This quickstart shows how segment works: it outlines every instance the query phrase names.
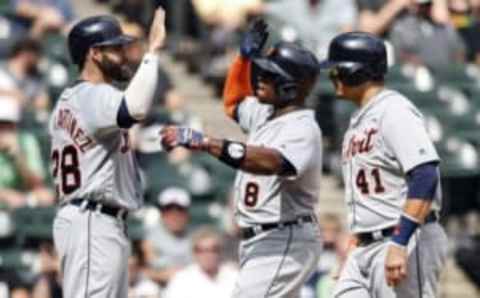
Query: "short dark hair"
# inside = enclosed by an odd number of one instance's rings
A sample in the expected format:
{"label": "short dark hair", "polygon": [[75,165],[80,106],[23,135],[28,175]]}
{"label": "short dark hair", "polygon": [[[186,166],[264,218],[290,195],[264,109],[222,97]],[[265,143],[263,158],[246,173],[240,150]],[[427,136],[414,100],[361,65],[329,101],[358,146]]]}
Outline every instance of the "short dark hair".
{"label": "short dark hair", "polygon": [[15,43],[12,48],[9,54],[9,58],[11,58],[15,57],[21,53],[24,52],[31,52],[37,54],[41,54],[42,52],[42,47],[39,41],[29,38],[24,38],[26,39],[21,39],[16,42]]}

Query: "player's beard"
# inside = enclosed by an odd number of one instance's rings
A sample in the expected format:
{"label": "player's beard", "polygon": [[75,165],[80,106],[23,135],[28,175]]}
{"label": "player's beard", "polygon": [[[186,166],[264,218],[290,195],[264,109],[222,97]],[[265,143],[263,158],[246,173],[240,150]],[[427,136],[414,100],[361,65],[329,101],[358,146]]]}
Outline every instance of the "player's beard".
{"label": "player's beard", "polygon": [[133,72],[129,65],[126,63],[119,64],[110,59],[107,55],[103,55],[101,61],[97,62],[98,67],[100,68],[102,72],[105,76],[110,78],[115,81],[120,82],[125,82],[129,80],[133,77]]}

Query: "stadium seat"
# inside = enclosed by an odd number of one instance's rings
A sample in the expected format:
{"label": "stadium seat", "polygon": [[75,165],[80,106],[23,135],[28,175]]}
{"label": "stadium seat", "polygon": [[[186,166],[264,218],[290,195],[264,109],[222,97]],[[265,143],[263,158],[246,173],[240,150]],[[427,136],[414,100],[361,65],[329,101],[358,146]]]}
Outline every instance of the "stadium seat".
{"label": "stadium seat", "polygon": [[13,212],[13,217],[15,225],[17,240],[17,245],[24,245],[28,241],[45,241],[52,240],[52,232],[53,222],[56,212],[56,207],[45,207],[37,208],[25,207],[16,209]]}
{"label": "stadium seat", "polygon": [[468,71],[467,65],[463,64],[451,64],[447,67],[434,69],[433,72],[438,86],[439,85],[447,85],[458,88],[463,91],[467,91],[478,83],[476,78],[470,75]]}

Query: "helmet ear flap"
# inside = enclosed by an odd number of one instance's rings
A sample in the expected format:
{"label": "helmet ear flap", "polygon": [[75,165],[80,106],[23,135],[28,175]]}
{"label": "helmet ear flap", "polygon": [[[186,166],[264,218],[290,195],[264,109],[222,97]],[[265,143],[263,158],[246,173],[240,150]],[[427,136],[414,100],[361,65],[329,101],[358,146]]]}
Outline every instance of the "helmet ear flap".
{"label": "helmet ear flap", "polygon": [[294,82],[290,81],[288,82],[282,83],[277,85],[277,92],[280,99],[284,102],[290,102],[296,99],[298,94],[298,84]]}
{"label": "helmet ear flap", "polygon": [[352,63],[348,62],[346,63],[339,63],[336,68],[338,79],[348,86],[357,86],[362,84],[369,80],[369,75],[366,70],[364,66],[359,63]]}

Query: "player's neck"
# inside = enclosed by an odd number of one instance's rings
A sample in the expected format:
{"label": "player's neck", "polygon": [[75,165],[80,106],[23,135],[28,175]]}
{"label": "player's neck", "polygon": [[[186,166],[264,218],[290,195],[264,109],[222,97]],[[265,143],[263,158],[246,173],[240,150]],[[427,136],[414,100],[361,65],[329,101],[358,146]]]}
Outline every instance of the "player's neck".
{"label": "player's neck", "polygon": [[103,83],[111,83],[111,79],[105,76],[99,68],[91,64],[87,63],[81,73],[80,76],[81,79],[90,82],[94,84]]}
{"label": "player's neck", "polygon": [[272,115],[271,118],[272,119],[276,118],[288,113],[304,108],[304,106],[296,105],[286,105],[288,106],[279,107],[275,107]]}
{"label": "player's neck", "polygon": [[362,92],[361,96],[359,96],[357,103],[360,107],[364,107],[366,105],[378,94],[384,89],[384,86],[382,85],[372,85],[367,88],[366,88],[364,92]]}

